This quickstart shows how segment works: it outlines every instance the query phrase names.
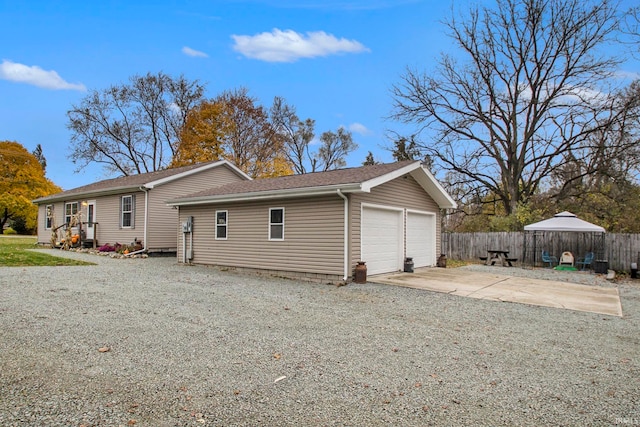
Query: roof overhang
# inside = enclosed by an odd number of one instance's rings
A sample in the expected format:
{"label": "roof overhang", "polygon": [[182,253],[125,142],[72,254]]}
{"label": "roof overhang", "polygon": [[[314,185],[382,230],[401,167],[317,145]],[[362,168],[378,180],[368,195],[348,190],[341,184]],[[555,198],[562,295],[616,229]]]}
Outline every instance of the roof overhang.
{"label": "roof overhang", "polygon": [[402,168],[365,182],[361,185],[364,191],[369,192],[372,188],[408,174],[412,176],[433,199],[441,209],[457,208],[457,204],[444,189],[432,174],[418,161],[417,161]]}
{"label": "roof overhang", "polygon": [[72,201],[96,197],[114,195],[134,191],[141,191],[141,186],[138,185],[134,186],[121,186],[97,191],[93,191],[74,193],[60,193],[43,197],[33,200],[33,203],[38,204],[51,203],[67,201]]}
{"label": "roof overhang", "polygon": [[181,198],[168,201],[167,206],[188,206],[224,203],[303,197],[309,197],[332,194],[336,194],[338,190],[343,193],[369,193],[375,187],[408,174],[412,176],[427,193],[431,196],[441,209],[453,208],[458,207],[456,203],[448,194],[431,173],[422,166],[420,162],[416,161],[392,172],[380,176],[363,182],[338,184],[325,186],[259,191],[233,194],[201,196]]}
{"label": "roof overhang", "polygon": [[133,185],[112,187],[99,190],[85,191],[75,193],[71,190],[49,196],[43,197],[33,200],[33,203],[40,204],[82,199],[120,194],[126,192],[150,189],[195,174],[211,169],[222,166],[226,167],[243,179],[252,180],[248,175],[227,160],[221,160],[203,166],[194,168],[183,172],[156,180]]}
{"label": "roof overhang", "polygon": [[420,168],[411,172],[411,176],[416,180],[435,201],[441,209],[454,209],[458,206],[456,202],[446,191],[431,173],[424,167],[420,164]]}
{"label": "roof overhang", "polygon": [[242,202],[277,199],[292,198],[309,197],[336,194],[338,190],[344,193],[364,192],[360,184],[347,184],[305,188],[299,188],[282,190],[262,191],[244,193],[213,196],[207,196],[183,198],[168,201],[167,206],[190,206],[234,202]]}

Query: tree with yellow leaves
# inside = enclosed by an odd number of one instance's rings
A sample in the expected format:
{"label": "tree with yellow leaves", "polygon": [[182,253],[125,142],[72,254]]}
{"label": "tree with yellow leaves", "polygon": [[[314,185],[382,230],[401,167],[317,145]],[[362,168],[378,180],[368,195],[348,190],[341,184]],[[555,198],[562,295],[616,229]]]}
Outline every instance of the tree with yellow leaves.
{"label": "tree with yellow leaves", "polygon": [[231,123],[225,105],[219,102],[204,101],[190,111],[187,116],[184,126],[180,133],[180,141],[169,167],[179,167],[197,163],[218,160],[225,158],[224,141],[225,136],[231,132]]}
{"label": "tree with yellow leaves", "polygon": [[63,191],[46,177],[42,165],[36,157],[17,142],[11,141],[0,141],[0,231],[9,220],[24,220],[26,230],[36,230],[38,209],[32,202],[34,199]]}
{"label": "tree with yellow leaves", "polygon": [[180,139],[170,167],[177,167],[200,162],[225,159],[231,162],[253,178],[262,178],[289,175],[293,172],[284,150],[284,140],[270,120],[268,112],[263,106],[257,104],[256,99],[248,95],[247,89],[242,88],[234,91],[226,91],[212,100],[203,102],[190,112],[180,135]]}

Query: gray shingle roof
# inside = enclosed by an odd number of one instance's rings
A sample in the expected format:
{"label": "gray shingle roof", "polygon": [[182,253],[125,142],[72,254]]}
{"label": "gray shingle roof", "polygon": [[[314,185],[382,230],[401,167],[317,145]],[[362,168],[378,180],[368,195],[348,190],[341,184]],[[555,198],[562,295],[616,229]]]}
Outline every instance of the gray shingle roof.
{"label": "gray shingle roof", "polygon": [[321,172],[262,179],[232,183],[187,195],[176,200],[185,200],[195,198],[201,198],[239,194],[280,191],[299,189],[304,189],[318,187],[335,186],[361,183],[384,175],[416,162],[410,160],[395,163],[372,165]]}
{"label": "gray shingle roof", "polygon": [[123,188],[135,188],[146,184],[155,181],[185,172],[208,165],[217,161],[199,163],[177,168],[165,169],[158,171],[127,176],[109,179],[96,182],[83,186],[64,191],[56,194],[36,199],[35,202],[39,202],[51,200],[69,199],[75,196],[85,195]]}

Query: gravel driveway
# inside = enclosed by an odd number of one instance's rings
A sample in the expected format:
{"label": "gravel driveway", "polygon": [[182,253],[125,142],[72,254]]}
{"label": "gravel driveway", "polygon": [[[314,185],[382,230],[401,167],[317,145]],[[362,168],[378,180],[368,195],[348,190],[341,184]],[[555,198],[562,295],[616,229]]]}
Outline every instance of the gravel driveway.
{"label": "gravel driveway", "polygon": [[624,318],[573,311],[474,299],[393,286],[368,284],[337,287],[230,273],[207,267],[177,265],[173,257],[120,260],[75,253],[62,255],[97,262],[98,266],[64,267],[0,268],[0,426],[254,426],[258,425],[325,426],[445,426],[640,425],[640,287],[634,284],[620,284]]}

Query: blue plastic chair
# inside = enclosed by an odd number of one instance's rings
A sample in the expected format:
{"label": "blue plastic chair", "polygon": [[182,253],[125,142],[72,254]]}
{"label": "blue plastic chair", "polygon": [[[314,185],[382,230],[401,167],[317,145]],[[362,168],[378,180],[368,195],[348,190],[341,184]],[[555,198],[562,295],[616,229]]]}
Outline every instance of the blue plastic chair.
{"label": "blue plastic chair", "polygon": [[542,253],[542,259],[543,263],[547,264],[548,262],[549,266],[549,267],[553,268],[554,264],[558,264],[558,260],[557,257],[550,255],[548,251],[543,250]]}
{"label": "blue plastic chair", "polygon": [[582,265],[582,266],[581,270],[585,270],[588,265],[590,267],[592,263],[594,258],[594,253],[589,251],[583,259],[580,259],[574,263],[577,265]]}

